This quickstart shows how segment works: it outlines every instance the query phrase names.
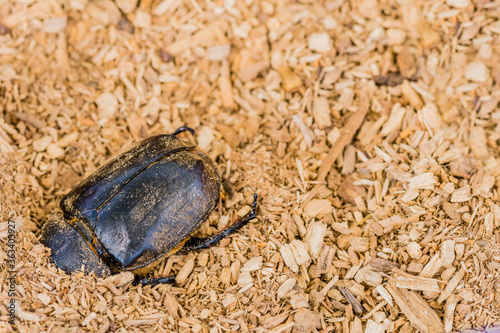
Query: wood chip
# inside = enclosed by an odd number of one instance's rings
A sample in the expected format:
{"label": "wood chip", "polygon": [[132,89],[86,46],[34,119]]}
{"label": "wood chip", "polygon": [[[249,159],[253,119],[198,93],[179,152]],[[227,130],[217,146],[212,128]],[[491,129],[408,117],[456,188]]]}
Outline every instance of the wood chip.
{"label": "wood chip", "polygon": [[37,298],[41,301],[46,305],[49,305],[51,302],[51,297],[49,296],[45,293],[41,293],[37,295]]}
{"label": "wood chip", "polygon": [[437,300],[438,304],[439,304],[445,301],[451,294],[464,277],[466,273],[466,271],[462,269],[460,269],[450,280],[443,291],[441,293]]}
{"label": "wood chip", "polygon": [[471,191],[470,185],[466,185],[466,186],[456,189],[453,193],[451,197],[450,202],[465,202],[470,200],[472,196]]}
{"label": "wood chip", "polygon": [[306,143],[309,147],[311,147],[314,139],[314,135],[303,121],[298,115],[294,115],[292,119],[299,129],[303,136]]}
{"label": "wood chip", "polygon": [[64,155],[64,150],[60,147],[57,145],[53,143],[50,143],[47,147],[47,154],[48,154],[50,158],[56,159]]}
{"label": "wood chip", "polygon": [[356,299],[349,289],[348,289],[344,287],[339,287],[339,289],[342,294],[345,298],[352,306],[354,311],[359,314],[363,313],[364,309],[364,308],[360,302]]}
{"label": "wood chip", "polygon": [[311,263],[311,259],[308,252],[308,248],[307,244],[299,240],[293,240],[289,245],[293,256],[298,266],[303,265],[307,266]]}
{"label": "wood chip", "polygon": [[433,173],[428,172],[417,176],[413,177],[408,180],[409,189],[433,189],[434,185],[437,181],[433,174]]}
{"label": "wood chip", "polygon": [[317,181],[321,182],[324,181],[333,164],[335,160],[345,147],[350,142],[361,125],[368,111],[369,106],[366,101],[359,106],[357,111],[350,117],[345,126],[341,129],[341,133],[339,138],[331,148],[326,158],[323,160],[318,172]]}
{"label": "wood chip", "polygon": [[451,240],[445,240],[442,244],[441,248],[442,264],[443,266],[447,267],[452,266],[453,263],[455,259],[455,241]]}
{"label": "wood chip", "polygon": [[[227,108],[234,109],[236,106],[234,101],[233,94],[232,86],[229,73],[229,66],[227,61],[223,61],[221,68],[221,72],[218,81],[222,101],[222,105]],[[214,56],[211,57],[214,58]],[[223,59],[225,58],[220,58]]]}
{"label": "wood chip", "polygon": [[122,11],[126,14],[130,14],[135,8],[136,10],[138,0],[116,0],[116,3],[117,5],[120,9]]}
{"label": "wood chip", "polygon": [[388,274],[389,273],[395,268],[399,268],[398,264],[387,260],[382,258],[374,258],[369,261],[369,265],[375,269],[376,271],[381,272]]}
{"label": "wood chip", "polygon": [[469,179],[477,172],[479,168],[477,163],[475,160],[469,159],[459,159],[452,161],[450,164],[450,174],[467,179]]}
{"label": "wood chip", "polygon": [[489,196],[493,187],[495,183],[495,179],[486,169],[482,169],[472,177],[471,182],[471,186],[474,197],[479,195],[485,197]]}
{"label": "wood chip", "polygon": [[313,222],[308,226],[308,230],[304,238],[306,243],[308,244],[310,257],[315,260],[320,254],[327,228],[326,224],[319,222]]}
{"label": "wood chip", "polygon": [[352,237],[351,240],[350,245],[350,249],[357,252],[363,252],[368,251],[370,246],[370,242],[369,238],[363,237]]}
{"label": "wood chip", "polygon": [[286,244],[280,248],[280,252],[282,256],[284,262],[287,266],[288,268],[294,272],[298,272],[299,268],[299,267],[292,252],[292,250],[289,244]]}
{"label": "wood chip", "polygon": [[388,44],[391,45],[399,45],[403,44],[403,43],[406,38],[406,33],[405,31],[401,29],[389,28],[386,33],[387,35]]}
{"label": "wood chip", "polygon": [[382,128],[380,135],[384,137],[388,135],[395,130],[401,126],[401,123],[406,112],[406,109],[399,104],[395,104],[392,110],[389,118]]}
{"label": "wood chip", "polygon": [[253,286],[253,279],[249,271],[242,271],[238,276],[237,282],[238,286],[240,286],[241,289],[238,291],[243,292],[249,289]]}
{"label": "wood chip", "polygon": [[452,296],[448,298],[445,305],[444,322],[444,331],[447,332],[452,332],[453,328],[453,324],[456,306],[460,299],[457,295],[452,295]]}
{"label": "wood chip", "polygon": [[483,82],[487,80],[489,76],[489,72],[485,64],[481,62],[473,62],[469,64],[468,64],[465,69],[465,76],[466,78],[475,82]]}
{"label": "wood chip", "polygon": [[308,46],[310,50],[320,52],[327,52],[331,50],[333,45],[333,43],[329,35],[328,34],[323,32],[324,33],[314,33],[309,36],[308,41]]}
{"label": "wood chip", "polygon": [[237,295],[232,294],[228,294],[223,298],[222,303],[222,305],[226,308],[232,307],[232,306],[236,305],[238,300],[236,296]]}
{"label": "wood chip", "polygon": [[261,269],[263,264],[263,259],[260,255],[259,257],[255,257],[247,261],[243,266],[241,270],[242,272],[245,271],[252,272]]}
{"label": "wood chip", "polygon": [[353,177],[347,177],[342,183],[339,188],[338,192],[339,196],[348,202],[355,205],[362,211],[366,210],[364,199],[366,192],[363,186],[353,184],[355,181]]}
{"label": "wood chip", "polygon": [[417,72],[417,68],[414,56],[411,53],[409,48],[407,47],[403,47],[403,49],[398,54],[396,59],[401,75],[406,78],[411,78]]}
{"label": "wood chip", "polygon": [[433,277],[439,270],[443,265],[444,258],[439,254],[441,253],[436,253],[435,255],[431,257],[431,258],[424,267],[419,275],[422,277]]}
{"label": "wood chip", "polygon": [[314,119],[319,128],[323,129],[332,127],[331,114],[329,104],[327,99],[323,97],[318,97],[314,99],[312,112],[314,117]]}
{"label": "wood chip", "polygon": [[296,279],[294,278],[289,278],[278,288],[277,293],[278,298],[281,299],[290,291],[293,289],[296,284]]}
{"label": "wood chip", "polygon": [[117,24],[121,17],[120,11],[112,1],[108,0],[100,0],[96,1],[88,2],[85,8],[85,12],[89,15],[99,23],[104,25]]}
{"label": "wood chip", "polygon": [[277,69],[277,70],[281,77],[283,88],[286,92],[293,92],[303,85],[301,78],[290,70],[287,66],[282,66]]}
{"label": "wood chip", "polygon": [[319,275],[320,274],[324,274],[330,272],[332,267],[332,261],[336,252],[335,249],[327,245],[324,245],[319,256],[317,266]]}
{"label": "wood chip", "polygon": [[421,98],[417,92],[415,91],[407,80],[404,80],[401,85],[401,89],[402,93],[406,98],[409,102],[412,107],[416,109],[420,109],[422,108],[424,104]]}
{"label": "wood chip", "polygon": [[440,36],[434,29],[430,27],[428,23],[424,21],[420,21],[417,26],[418,31],[420,35],[420,41],[423,47],[425,48],[429,48],[434,46],[440,42],[441,41],[441,37]]}
{"label": "wood chip", "polygon": [[319,314],[307,309],[300,309],[294,316],[294,320],[295,324],[294,328],[294,332],[301,333],[309,333],[313,331],[320,322],[320,318]]}
{"label": "wood chip", "polygon": [[357,272],[354,278],[356,282],[361,283],[365,283],[372,286],[378,286],[382,284],[383,278],[381,274],[372,270],[370,266],[365,266]]}
{"label": "wood chip", "polygon": [[35,151],[40,152],[45,151],[48,146],[52,141],[52,137],[48,136],[45,136],[33,142],[33,146]]}
{"label": "wood chip", "polygon": [[390,283],[386,287],[403,314],[407,317],[411,324],[418,330],[425,333],[435,333],[444,331],[442,322],[441,321],[436,313],[421,296],[414,292],[408,291],[405,289],[399,288]]}
{"label": "wood chip", "polygon": [[191,254],[186,258],[184,265],[179,271],[175,279],[175,280],[178,285],[182,285],[188,278],[192,271],[194,267],[195,261],[195,256]]}
{"label": "wood chip", "polygon": [[365,331],[366,333],[370,332],[377,333],[382,333],[386,332],[386,328],[382,323],[378,323],[370,319],[367,322],[367,323]]}
{"label": "wood chip", "polygon": [[407,246],[406,247],[408,253],[412,258],[416,259],[420,259],[421,255],[422,257],[421,245],[416,242],[409,242]]}
{"label": "wood chip", "polygon": [[413,276],[409,274],[398,274],[394,279],[395,285],[400,288],[430,292],[441,292],[441,289],[436,279],[425,278],[423,277]]}
{"label": "wood chip", "polygon": [[331,216],[333,209],[332,205],[330,201],[325,199],[315,199],[310,201],[307,205],[304,210],[305,217],[308,219],[317,218],[321,218],[327,216]]}

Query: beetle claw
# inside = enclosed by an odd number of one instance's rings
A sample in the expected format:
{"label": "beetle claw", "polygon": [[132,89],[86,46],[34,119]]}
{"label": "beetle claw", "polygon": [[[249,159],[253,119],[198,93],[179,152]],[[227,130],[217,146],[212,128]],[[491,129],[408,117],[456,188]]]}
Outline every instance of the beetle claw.
{"label": "beetle claw", "polygon": [[144,286],[146,285],[155,286],[159,284],[173,284],[175,281],[175,276],[162,277],[156,278],[140,278],[142,277],[136,275],[133,282],[133,285],[138,285],[140,284]]}
{"label": "beetle claw", "polygon": [[254,200],[252,204],[251,216],[252,215],[256,216],[255,215],[255,211],[257,207],[257,203],[258,195],[257,193],[254,193]]}

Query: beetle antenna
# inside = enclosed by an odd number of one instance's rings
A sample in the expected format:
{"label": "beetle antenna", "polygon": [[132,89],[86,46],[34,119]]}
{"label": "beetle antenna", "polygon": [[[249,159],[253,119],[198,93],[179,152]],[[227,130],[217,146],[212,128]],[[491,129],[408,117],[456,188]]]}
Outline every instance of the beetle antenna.
{"label": "beetle antenna", "polygon": [[186,126],[182,126],[177,129],[176,129],[172,135],[176,136],[177,135],[183,132],[189,131],[194,137],[195,131],[191,128]]}

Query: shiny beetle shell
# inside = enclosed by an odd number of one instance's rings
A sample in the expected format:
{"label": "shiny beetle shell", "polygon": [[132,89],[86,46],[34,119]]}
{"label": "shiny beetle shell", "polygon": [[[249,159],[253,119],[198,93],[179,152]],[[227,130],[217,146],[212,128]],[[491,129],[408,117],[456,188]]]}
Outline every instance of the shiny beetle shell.
{"label": "shiny beetle shell", "polygon": [[60,205],[64,216],[55,214],[43,228],[41,241],[52,249],[52,259],[56,265],[69,273],[81,268],[83,263],[87,272],[93,271],[100,276],[104,276],[121,271],[132,271],[139,274],[164,256],[177,251],[202,224],[209,216],[218,202],[220,187],[220,179],[216,166],[207,155],[177,138],[175,135],[159,135],[145,139],[107,163],[79,184],[62,199]]}

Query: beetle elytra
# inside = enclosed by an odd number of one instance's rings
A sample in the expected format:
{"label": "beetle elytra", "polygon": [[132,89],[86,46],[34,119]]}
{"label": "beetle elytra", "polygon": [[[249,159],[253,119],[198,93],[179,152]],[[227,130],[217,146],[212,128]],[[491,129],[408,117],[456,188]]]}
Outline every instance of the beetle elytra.
{"label": "beetle elytra", "polygon": [[[180,133],[193,130],[187,127],[182,127],[170,135],[160,135],[147,138],[105,164],[75,187],[61,200],[60,205],[63,214],[54,214],[42,228],[41,242],[52,250],[51,256],[54,264],[68,273],[79,270],[84,264],[85,272],[94,272],[101,277],[124,271],[130,271],[143,278],[160,260],[180,250],[189,251],[209,247],[255,218],[256,194],[251,212],[218,234],[208,238],[191,237],[211,214],[219,200],[221,184],[217,168],[212,160],[194,146],[188,146],[176,136]],[[151,279],[139,278],[138,282],[145,284],[172,282],[174,277]]]}

